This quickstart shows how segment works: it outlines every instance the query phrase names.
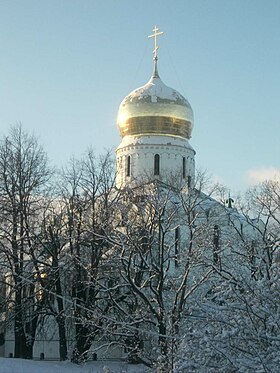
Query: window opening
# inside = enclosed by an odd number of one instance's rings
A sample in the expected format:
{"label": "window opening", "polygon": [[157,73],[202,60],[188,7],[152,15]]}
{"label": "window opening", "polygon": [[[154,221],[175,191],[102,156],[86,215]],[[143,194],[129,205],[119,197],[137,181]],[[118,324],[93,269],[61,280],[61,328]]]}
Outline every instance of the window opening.
{"label": "window opening", "polygon": [[220,251],[220,230],[218,225],[215,225],[214,227],[213,244],[213,262],[216,267],[221,268]]}
{"label": "window opening", "polygon": [[178,227],[176,227],[175,232],[175,251],[174,249],[175,253],[175,267],[178,267],[179,263],[178,259],[179,259],[180,240],[180,228]]}
{"label": "window opening", "polygon": [[159,175],[160,165],[160,157],[157,153],[154,157],[154,175]]}
{"label": "window opening", "polygon": [[130,176],[131,174],[131,156],[129,156],[127,157],[126,172],[126,176]]}
{"label": "window opening", "polygon": [[183,179],[187,178],[186,177],[186,159],[187,158],[183,157],[183,161],[182,166],[183,167],[182,172]]}

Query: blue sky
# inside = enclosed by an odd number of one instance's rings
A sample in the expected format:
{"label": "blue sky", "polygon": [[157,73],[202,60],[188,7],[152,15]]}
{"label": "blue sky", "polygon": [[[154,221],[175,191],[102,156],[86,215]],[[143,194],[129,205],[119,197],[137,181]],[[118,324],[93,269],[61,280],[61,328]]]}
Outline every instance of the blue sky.
{"label": "blue sky", "polygon": [[0,134],[7,133],[10,125],[21,121],[28,131],[38,135],[52,162],[58,166],[64,163],[73,155],[80,156],[91,144],[99,154],[105,149],[114,149],[120,142],[116,121],[118,107],[122,99],[133,89],[146,83],[152,73],[152,58],[153,42],[147,38],[155,24],[165,33],[159,40],[159,72],[163,81],[183,94],[192,105],[195,117],[195,126],[191,143],[197,152],[196,163],[230,188],[233,193],[244,189],[253,181],[280,169],[280,0],[191,0],[138,0],[44,0],[0,0]]}

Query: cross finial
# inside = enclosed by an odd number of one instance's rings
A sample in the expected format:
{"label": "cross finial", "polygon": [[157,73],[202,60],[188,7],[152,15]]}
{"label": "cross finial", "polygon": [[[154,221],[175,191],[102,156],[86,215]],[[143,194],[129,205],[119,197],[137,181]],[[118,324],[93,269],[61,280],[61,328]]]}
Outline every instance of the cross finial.
{"label": "cross finial", "polygon": [[159,27],[158,29],[157,26],[154,26],[153,30],[153,34],[148,36],[148,38],[152,38],[153,36],[154,40],[154,52],[153,50],[154,57],[155,62],[157,59],[157,51],[159,47],[157,45],[157,36],[161,35],[164,33],[159,31]]}

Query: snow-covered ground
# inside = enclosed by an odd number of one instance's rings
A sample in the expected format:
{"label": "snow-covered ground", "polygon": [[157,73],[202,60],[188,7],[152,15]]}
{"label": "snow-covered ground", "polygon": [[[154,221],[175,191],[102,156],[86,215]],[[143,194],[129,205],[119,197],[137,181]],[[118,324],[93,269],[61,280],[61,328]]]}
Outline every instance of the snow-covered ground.
{"label": "snow-covered ground", "polygon": [[89,362],[82,365],[78,366],[69,362],[60,362],[38,361],[34,361],[21,359],[5,358],[0,358],[0,373],[146,373],[151,372],[148,368],[142,365],[133,365],[120,362],[105,362],[99,361],[93,362]]}

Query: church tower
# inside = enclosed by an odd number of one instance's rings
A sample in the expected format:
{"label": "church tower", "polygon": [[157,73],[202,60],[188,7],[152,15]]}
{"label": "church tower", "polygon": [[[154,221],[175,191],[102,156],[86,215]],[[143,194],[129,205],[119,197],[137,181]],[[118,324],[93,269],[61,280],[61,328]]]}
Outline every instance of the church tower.
{"label": "church tower", "polygon": [[195,152],[189,143],[193,127],[193,112],[189,103],[178,91],[165,85],[160,78],[157,65],[158,59],[157,53],[158,49],[157,42],[157,36],[162,34],[156,26],[149,37],[154,37],[154,64],[152,77],[145,85],[132,91],[120,104],[117,121],[122,140],[116,151],[117,165],[117,173],[116,184],[117,188],[133,187],[150,181],[159,180],[173,187],[180,187],[186,184],[190,185],[194,181],[195,169],[194,157]]}

